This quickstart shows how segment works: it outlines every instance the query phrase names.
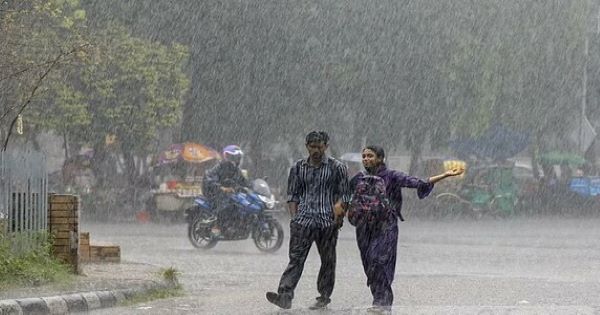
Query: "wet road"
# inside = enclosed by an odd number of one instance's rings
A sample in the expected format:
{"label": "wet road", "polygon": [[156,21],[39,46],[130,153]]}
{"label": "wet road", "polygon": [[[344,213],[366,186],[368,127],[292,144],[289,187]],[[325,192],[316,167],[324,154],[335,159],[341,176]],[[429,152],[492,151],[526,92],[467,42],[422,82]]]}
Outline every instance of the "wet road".
{"label": "wet road", "polygon": [[[395,314],[600,314],[600,219],[573,219],[545,218],[494,221],[440,222],[411,220],[401,224],[398,262],[394,286],[395,298]],[[316,295],[316,278],[319,266],[319,257],[313,245],[297,290],[292,310],[283,312],[267,302],[264,297],[265,291],[276,289],[279,278],[287,263],[288,230],[283,247],[276,254],[263,254],[257,250],[251,240],[219,243],[215,248],[207,251],[195,249],[186,238],[186,225],[83,224],[83,229],[91,232],[93,239],[118,243],[122,248],[122,259],[167,267],[172,266],[181,271],[180,280],[186,291],[183,297],[153,301],[137,305],[97,311],[92,314],[351,314],[363,314],[372,301],[366,285],[352,226],[346,224],[341,232],[338,247],[337,282],[329,309],[321,312],[310,311],[306,308],[313,302]]]}

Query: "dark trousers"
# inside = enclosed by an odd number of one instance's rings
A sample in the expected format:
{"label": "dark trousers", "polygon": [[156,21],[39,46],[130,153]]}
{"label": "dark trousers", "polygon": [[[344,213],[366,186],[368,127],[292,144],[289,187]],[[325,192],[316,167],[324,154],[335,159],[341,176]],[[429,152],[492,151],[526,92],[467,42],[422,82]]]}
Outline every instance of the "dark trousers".
{"label": "dark trousers", "polygon": [[224,226],[233,216],[233,211],[232,204],[230,200],[230,195],[226,194],[222,192],[219,192],[212,197],[211,200],[213,203],[213,211],[217,218],[218,222],[220,226]]}
{"label": "dark trousers", "polygon": [[336,247],[338,235],[338,229],[334,226],[326,228],[320,228],[312,226],[305,226],[295,223],[290,223],[289,263],[281,277],[277,293],[293,300],[294,295],[294,291],[301,277],[304,267],[305,261],[309,253],[312,243],[315,242],[321,259],[321,267],[318,275],[317,286],[320,295],[319,299],[329,302],[334,287],[335,279],[336,253]]}
{"label": "dark trousers", "polygon": [[398,235],[398,226],[395,220],[377,224],[364,224],[356,227],[356,237],[361,256],[364,271],[367,277],[367,284],[371,291],[373,298],[373,305],[390,307],[393,303],[393,294],[391,286],[394,278],[396,259]]}

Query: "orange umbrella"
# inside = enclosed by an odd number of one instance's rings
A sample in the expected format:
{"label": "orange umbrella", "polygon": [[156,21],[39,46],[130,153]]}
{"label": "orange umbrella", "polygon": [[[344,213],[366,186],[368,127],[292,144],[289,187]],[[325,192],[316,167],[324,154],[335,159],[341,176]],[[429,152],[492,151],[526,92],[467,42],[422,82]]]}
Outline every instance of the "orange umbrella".
{"label": "orange umbrella", "polygon": [[195,143],[188,142],[181,144],[173,144],[166,150],[159,153],[156,165],[161,165],[174,163],[180,161],[184,161],[194,163],[202,163],[216,159],[220,159],[219,153],[213,149],[203,145]]}

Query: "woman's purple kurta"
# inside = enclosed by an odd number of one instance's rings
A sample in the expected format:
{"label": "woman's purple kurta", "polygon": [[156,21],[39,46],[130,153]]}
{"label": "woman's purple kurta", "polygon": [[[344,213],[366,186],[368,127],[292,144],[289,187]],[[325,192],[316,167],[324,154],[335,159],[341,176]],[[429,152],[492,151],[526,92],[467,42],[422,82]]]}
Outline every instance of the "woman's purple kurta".
{"label": "woman's purple kurta", "polygon": [[[384,164],[379,167],[375,175],[383,178],[386,186],[386,196],[389,200],[392,210],[386,219],[378,224],[368,224],[356,226],[356,236],[365,273],[367,277],[367,284],[370,288],[374,298],[373,305],[391,306],[393,302],[393,295],[391,287],[394,277],[396,261],[398,234],[397,219],[401,218],[400,213],[402,202],[401,187],[417,189],[417,196],[422,199],[429,195],[433,188],[433,184],[418,178],[410,176],[398,171],[388,169]],[[350,183],[353,189],[357,179],[362,174],[357,174]]]}

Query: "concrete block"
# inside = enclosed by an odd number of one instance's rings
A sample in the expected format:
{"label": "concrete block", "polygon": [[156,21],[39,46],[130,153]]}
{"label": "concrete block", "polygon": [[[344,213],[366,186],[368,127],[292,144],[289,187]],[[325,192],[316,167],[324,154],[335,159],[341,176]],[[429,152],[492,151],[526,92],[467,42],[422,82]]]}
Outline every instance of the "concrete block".
{"label": "concrete block", "polygon": [[101,303],[98,297],[95,293],[91,292],[85,292],[87,293],[82,293],[81,295],[85,300],[87,304],[88,310],[91,310],[101,308]]}
{"label": "concrete block", "polygon": [[46,304],[45,301],[40,298],[26,298],[24,299],[16,299],[17,302],[20,306],[23,314],[46,314],[50,313],[50,310]]}
{"label": "concrete block", "polygon": [[114,297],[115,297],[116,301],[116,303],[121,303],[126,300],[126,297],[122,290],[114,290],[111,292]]}
{"label": "concrete block", "polygon": [[104,244],[100,245],[96,244],[90,244],[90,261],[95,262],[113,262],[117,263],[120,262],[120,248],[118,245],[110,244]]}
{"label": "concrete block", "polygon": [[0,300],[0,314],[5,315],[23,315],[23,312],[20,305],[14,300]]}
{"label": "concrete block", "polygon": [[125,297],[125,299],[130,299],[144,292],[138,288],[132,288],[130,289],[125,289],[121,290],[121,291]]}
{"label": "concrete block", "polygon": [[114,306],[117,302],[117,300],[115,296],[109,291],[99,291],[95,293],[98,297],[100,301],[102,309],[103,308],[105,308]]}
{"label": "concrete block", "polygon": [[88,310],[87,303],[85,299],[79,294],[71,294],[73,295],[69,295],[63,296],[63,298],[67,304],[69,312],[71,313],[78,312],[87,312]]}
{"label": "concrete block", "polygon": [[53,296],[55,297],[43,297],[42,299],[44,300],[50,311],[50,314],[56,315],[63,314],[67,314],[69,311],[67,304],[63,298],[58,296]]}

